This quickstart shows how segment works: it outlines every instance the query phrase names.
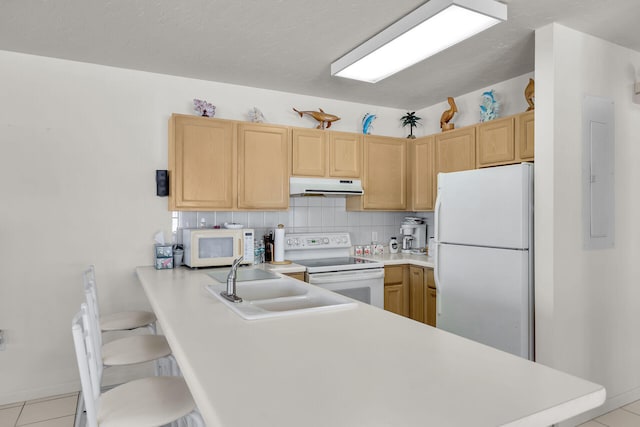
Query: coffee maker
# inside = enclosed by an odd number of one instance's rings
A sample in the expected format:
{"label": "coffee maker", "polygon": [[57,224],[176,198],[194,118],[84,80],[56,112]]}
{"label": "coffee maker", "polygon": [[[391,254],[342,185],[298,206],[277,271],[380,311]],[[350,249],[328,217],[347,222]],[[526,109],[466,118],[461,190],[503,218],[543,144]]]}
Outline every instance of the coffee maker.
{"label": "coffee maker", "polygon": [[400,230],[401,236],[401,253],[411,253],[414,239],[415,226],[411,224],[402,224]]}
{"label": "coffee maker", "polygon": [[412,217],[406,217],[401,224],[400,232],[402,236],[401,247],[403,253],[414,253],[422,254],[426,253],[427,241],[427,226],[422,218]]}

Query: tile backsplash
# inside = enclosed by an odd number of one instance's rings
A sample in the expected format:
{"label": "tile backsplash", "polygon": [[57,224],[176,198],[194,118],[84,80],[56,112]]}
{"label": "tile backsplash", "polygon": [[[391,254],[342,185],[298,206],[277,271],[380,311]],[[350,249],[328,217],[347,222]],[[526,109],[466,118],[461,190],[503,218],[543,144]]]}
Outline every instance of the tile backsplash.
{"label": "tile backsplash", "polygon": [[276,212],[264,211],[236,212],[178,212],[178,227],[187,228],[196,228],[204,221],[207,227],[222,225],[226,222],[233,222],[243,224],[247,228],[255,228],[256,238],[261,238],[268,230],[272,230],[279,224],[284,224],[287,233],[346,231],[350,233],[352,244],[366,244],[372,242],[373,234],[377,233],[378,241],[386,245],[392,236],[398,236],[401,222],[405,216],[417,216],[424,217],[428,225],[428,233],[432,236],[433,224],[433,213],[391,212],[347,212],[345,208],[346,199],[341,197],[291,197],[289,210]]}

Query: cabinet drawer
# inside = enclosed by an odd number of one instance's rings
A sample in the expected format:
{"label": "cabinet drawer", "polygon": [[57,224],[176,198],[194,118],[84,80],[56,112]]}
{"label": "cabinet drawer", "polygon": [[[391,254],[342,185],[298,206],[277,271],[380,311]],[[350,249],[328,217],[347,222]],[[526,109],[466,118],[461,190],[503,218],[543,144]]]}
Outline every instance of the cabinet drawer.
{"label": "cabinet drawer", "polygon": [[404,282],[403,275],[403,265],[398,265],[396,266],[386,266],[384,269],[384,285],[400,284]]}

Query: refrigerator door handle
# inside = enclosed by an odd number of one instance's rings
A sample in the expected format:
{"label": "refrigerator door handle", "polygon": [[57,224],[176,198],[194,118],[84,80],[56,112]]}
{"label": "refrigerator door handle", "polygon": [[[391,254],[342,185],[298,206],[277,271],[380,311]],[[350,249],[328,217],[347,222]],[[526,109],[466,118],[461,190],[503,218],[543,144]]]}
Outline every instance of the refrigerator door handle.
{"label": "refrigerator door handle", "polygon": [[442,203],[441,200],[441,193],[442,192],[438,191],[436,198],[434,217],[435,228],[434,232],[435,248],[434,260],[435,266],[434,273],[434,279],[436,287],[436,309],[437,315],[441,315],[442,311],[442,288],[441,283],[439,279],[439,267],[440,231],[439,233],[440,225],[440,212]]}
{"label": "refrigerator door handle", "polygon": [[439,235],[439,228],[440,228],[439,224],[439,220],[441,204],[441,197],[440,192],[437,193],[435,206],[434,221],[435,225],[434,236],[436,242],[440,242]]}

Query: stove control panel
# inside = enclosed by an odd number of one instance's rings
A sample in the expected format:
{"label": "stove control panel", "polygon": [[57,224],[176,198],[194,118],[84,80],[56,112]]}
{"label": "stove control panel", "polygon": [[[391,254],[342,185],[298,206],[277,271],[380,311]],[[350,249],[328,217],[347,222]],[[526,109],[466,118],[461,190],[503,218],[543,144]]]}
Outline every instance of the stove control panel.
{"label": "stove control panel", "polygon": [[285,235],[285,250],[319,249],[344,248],[351,248],[351,243],[349,233],[294,233]]}

